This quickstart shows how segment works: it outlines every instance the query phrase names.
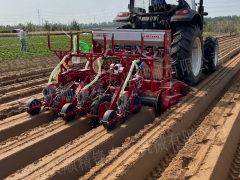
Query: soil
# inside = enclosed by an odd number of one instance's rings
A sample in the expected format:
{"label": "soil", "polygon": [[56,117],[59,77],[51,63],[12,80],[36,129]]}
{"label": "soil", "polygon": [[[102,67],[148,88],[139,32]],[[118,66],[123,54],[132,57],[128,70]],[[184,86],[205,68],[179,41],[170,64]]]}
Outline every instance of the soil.
{"label": "soil", "polygon": [[[55,119],[49,111],[41,110],[40,114],[33,116],[28,115],[23,108],[27,100],[32,97],[42,98],[42,89],[53,69],[59,62],[55,55],[43,58],[21,59],[0,62],[0,170],[1,168],[0,179],[82,179],[152,179],[239,179],[240,173],[239,169],[240,136],[238,128],[240,124],[239,117],[240,104],[239,99],[240,94],[239,71],[240,67],[239,42],[240,35],[233,36],[219,37],[219,60],[221,64],[216,72],[211,75],[203,75],[201,84],[190,89],[180,101],[161,116],[156,118],[152,108],[144,106],[139,113],[128,117],[127,121],[110,131],[106,131],[102,126],[92,129],[89,123],[89,119],[84,116],[78,116],[72,121],[67,123],[60,118]],[[165,138],[165,144],[162,144],[162,138]],[[81,63],[80,67],[85,66]]]}

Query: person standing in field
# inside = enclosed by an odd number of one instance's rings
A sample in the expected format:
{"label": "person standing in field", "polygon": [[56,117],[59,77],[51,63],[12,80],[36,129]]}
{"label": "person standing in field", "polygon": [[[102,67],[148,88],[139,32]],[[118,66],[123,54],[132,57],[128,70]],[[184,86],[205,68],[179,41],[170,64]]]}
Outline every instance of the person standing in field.
{"label": "person standing in field", "polygon": [[19,31],[18,35],[20,39],[21,47],[20,46],[20,51],[26,51],[26,42],[27,32],[25,27],[23,27],[21,31],[20,29],[20,33]]}

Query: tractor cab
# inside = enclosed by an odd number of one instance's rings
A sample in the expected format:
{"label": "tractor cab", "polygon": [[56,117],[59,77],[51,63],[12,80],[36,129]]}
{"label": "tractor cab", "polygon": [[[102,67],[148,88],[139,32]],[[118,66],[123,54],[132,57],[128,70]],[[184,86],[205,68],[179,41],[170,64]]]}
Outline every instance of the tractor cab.
{"label": "tractor cab", "polygon": [[182,8],[187,8],[195,10],[195,0],[181,0],[177,2],[176,0],[139,0],[130,0],[129,9],[138,8],[143,12],[147,13],[160,12],[168,11],[172,9],[180,6]]}
{"label": "tractor cab", "polygon": [[[199,0],[199,3],[195,3],[195,0],[177,0],[179,1],[173,0],[131,0],[128,6],[129,12],[120,12],[114,20],[117,22],[131,23],[123,26],[118,29],[160,29],[165,30],[170,29],[172,30],[178,27],[182,24],[186,24],[186,22],[192,21],[191,23],[198,24],[202,31],[203,16],[209,15],[204,11],[203,0]],[[197,11],[196,9],[197,6]]]}

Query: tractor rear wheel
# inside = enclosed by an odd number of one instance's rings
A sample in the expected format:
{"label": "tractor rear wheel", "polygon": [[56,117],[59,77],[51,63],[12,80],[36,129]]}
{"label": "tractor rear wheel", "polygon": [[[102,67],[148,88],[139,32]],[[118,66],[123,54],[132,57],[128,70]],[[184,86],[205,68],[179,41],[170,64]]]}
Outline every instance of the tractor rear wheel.
{"label": "tractor rear wheel", "polygon": [[61,113],[60,113],[63,120],[67,122],[71,121],[75,118],[76,114],[76,113],[69,115],[71,116],[65,117],[65,114],[67,114],[71,112],[76,110],[76,106],[70,103],[66,103],[68,104],[65,104],[61,110]]}
{"label": "tractor rear wheel", "polygon": [[116,111],[112,110],[107,110],[104,115],[103,118],[103,124],[104,128],[108,130],[112,130],[116,125],[116,122],[110,125],[108,125],[106,124],[117,117],[117,115]]}
{"label": "tractor rear wheel", "polygon": [[202,57],[202,45],[203,47],[202,38],[202,34],[200,28],[192,24],[186,24],[176,29],[176,30],[173,36],[171,55],[173,60],[172,67],[172,69],[174,73],[173,75],[175,78],[180,80],[191,86],[195,86],[199,81],[201,75],[203,62]]}
{"label": "tractor rear wheel", "polygon": [[[27,112],[28,114],[33,115],[39,114],[39,113],[41,109],[41,105],[41,101],[39,99],[31,98],[26,104]],[[37,109],[30,110],[27,108],[33,108],[35,106],[40,106],[40,107],[36,108]]]}
{"label": "tractor rear wheel", "polygon": [[[89,114],[95,115],[99,115],[98,114],[99,105],[105,102],[110,102],[111,100],[111,96],[107,94],[101,94],[97,96],[93,102],[91,106]],[[90,118],[90,122],[93,128],[98,127],[100,124],[100,119],[98,118]]]}
{"label": "tractor rear wheel", "polygon": [[212,37],[208,37],[205,39],[204,46],[204,67],[203,72],[208,73],[212,73],[217,70],[218,56],[218,42],[217,38]]}

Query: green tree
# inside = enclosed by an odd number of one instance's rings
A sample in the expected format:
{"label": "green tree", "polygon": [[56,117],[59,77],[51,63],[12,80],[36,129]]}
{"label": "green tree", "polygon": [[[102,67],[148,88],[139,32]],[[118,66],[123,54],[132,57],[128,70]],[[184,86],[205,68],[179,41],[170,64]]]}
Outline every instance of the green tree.
{"label": "green tree", "polygon": [[20,23],[16,26],[21,29],[21,28],[25,26],[24,24]]}
{"label": "green tree", "polygon": [[28,22],[27,21],[26,26],[29,32],[32,32],[36,30],[36,24],[35,26],[32,22]]}
{"label": "green tree", "polygon": [[75,20],[73,20],[70,24],[70,29],[72,30],[79,31],[80,29],[80,24]]}
{"label": "green tree", "polygon": [[58,28],[58,24],[57,23],[53,23],[52,26],[51,30],[54,31],[58,31],[59,29]]}
{"label": "green tree", "polygon": [[51,30],[51,26],[49,22],[45,20],[44,27],[44,28],[46,31],[50,31]]}

